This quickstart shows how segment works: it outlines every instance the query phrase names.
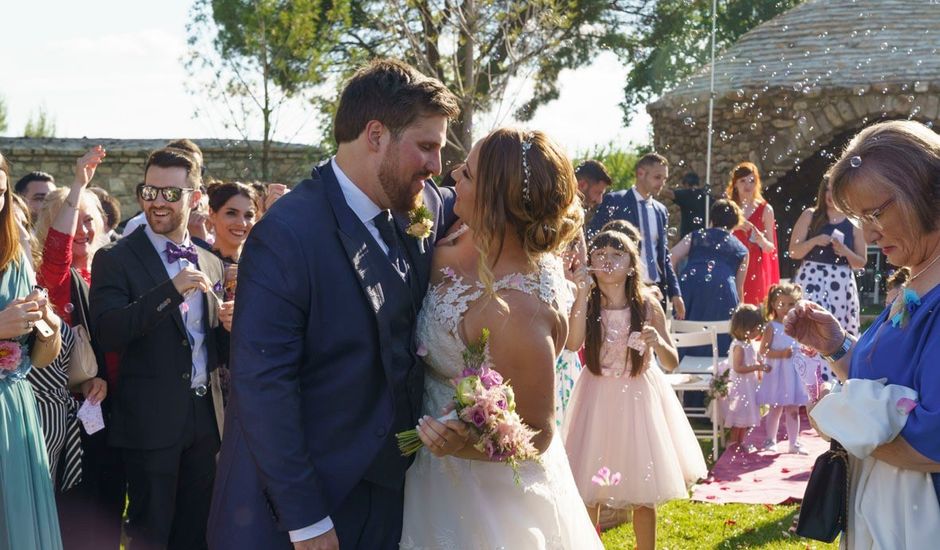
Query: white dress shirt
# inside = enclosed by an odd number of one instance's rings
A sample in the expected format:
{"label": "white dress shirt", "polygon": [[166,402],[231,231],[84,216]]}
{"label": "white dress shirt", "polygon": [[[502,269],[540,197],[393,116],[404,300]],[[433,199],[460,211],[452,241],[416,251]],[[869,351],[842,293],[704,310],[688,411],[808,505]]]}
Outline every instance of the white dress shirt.
{"label": "white dress shirt", "polygon": [[[192,351],[192,358],[191,387],[196,387],[200,385],[208,385],[207,365],[206,330],[203,321],[204,306],[203,301],[204,293],[197,291],[190,291],[186,297],[180,307]],[[183,258],[171,263],[167,261],[166,248],[166,243],[171,242],[166,236],[155,234],[149,225],[145,225],[145,232],[161,259],[168,275],[171,279],[187,267],[192,267],[198,269],[198,266]],[[182,246],[193,246],[187,233],[183,241]]]}
{"label": "white dress shirt", "polygon": [[[657,232],[657,222],[655,212],[652,203],[652,197],[647,199],[633,186],[632,191],[636,197],[638,210],[637,214],[638,218],[645,215],[649,234],[643,234],[642,238],[640,253],[645,266],[645,247],[650,246],[653,252],[652,256],[656,260],[656,247],[658,246],[659,236]],[[658,269],[651,273],[647,273],[647,282],[658,282],[660,278]],[[638,229],[642,232],[642,223]],[[640,201],[646,201],[645,203]]]}
{"label": "white dress shirt", "polygon": [[388,254],[388,248],[373,219],[383,210],[377,206],[341,169],[333,156],[331,163],[342,192],[347,203],[375,240],[386,255]]}

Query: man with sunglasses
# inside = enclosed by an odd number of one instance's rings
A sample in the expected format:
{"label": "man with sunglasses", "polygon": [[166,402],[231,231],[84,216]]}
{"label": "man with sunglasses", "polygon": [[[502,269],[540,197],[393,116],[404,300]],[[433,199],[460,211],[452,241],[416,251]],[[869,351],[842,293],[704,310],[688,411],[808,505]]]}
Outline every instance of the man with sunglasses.
{"label": "man with sunglasses", "polygon": [[126,466],[128,499],[128,531],[135,548],[206,548],[205,530],[220,438],[208,376],[216,366],[226,338],[218,316],[223,267],[221,261],[208,251],[193,245],[186,227],[190,212],[201,198],[199,166],[192,157],[177,149],[165,148],[152,152],[145,165],[144,180],[137,188],[137,198],[148,222],[110,247],[99,252],[93,261],[90,306],[94,337],[105,351],[118,352],[120,365],[110,424],[110,444],[121,449]]}

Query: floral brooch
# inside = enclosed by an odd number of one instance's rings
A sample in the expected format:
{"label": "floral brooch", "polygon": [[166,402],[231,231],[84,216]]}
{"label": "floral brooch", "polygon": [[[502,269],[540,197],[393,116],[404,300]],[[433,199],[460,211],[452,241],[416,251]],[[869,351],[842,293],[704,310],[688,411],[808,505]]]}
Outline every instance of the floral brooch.
{"label": "floral brooch", "polygon": [[431,213],[422,202],[422,203],[408,213],[409,222],[406,230],[407,234],[418,239],[425,239],[430,236],[434,221]]}
{"label": "floral brooch", "polygon": [[921,305],[921,300],[917,293],[913,290],[905,287],[902,295],[896,298],[891,308],[890,317],[892,326],[899,328],[904,328],[907,324],[917,307]]}

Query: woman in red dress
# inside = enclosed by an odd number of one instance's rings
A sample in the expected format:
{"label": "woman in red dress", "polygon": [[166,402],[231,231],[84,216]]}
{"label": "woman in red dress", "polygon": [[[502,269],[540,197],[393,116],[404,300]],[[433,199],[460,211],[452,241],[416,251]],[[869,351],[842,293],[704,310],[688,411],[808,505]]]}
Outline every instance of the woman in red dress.
{"label": "woman in red dress", "polygon": [[759,306],[764,302],[771,286],[780,281],[775,218],[772,207],[764,200],[761,191],[761,182],[757,167],[751,162],[741,162],[733,169],[726,193],[742,210],[745,222],[733,233],[748,249],[750,259],[744,285],[743,302]]}

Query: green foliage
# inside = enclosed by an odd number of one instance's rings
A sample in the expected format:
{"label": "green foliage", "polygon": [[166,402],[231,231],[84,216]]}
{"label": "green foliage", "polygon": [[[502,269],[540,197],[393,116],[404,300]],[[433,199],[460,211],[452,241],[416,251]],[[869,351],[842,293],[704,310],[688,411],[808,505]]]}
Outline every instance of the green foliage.
{"label": "green foliage", "polygon": [[56,130],[56,124],[53,116],[47,112],[45,106],[40,106],[37,112],[31,115],[27,122],[23,133],[24,137],[40,138],[49,137],[54,137]]}
{"label": "green foliage", "polygon": [[7,110],[5,101],[3,97],[0,97],[0,133],[6,132],[8,128],[7,115]]}
{"label": "green foliage", "polygon": [[[237,130],[247,142],[260,121],[262,145],[260,153],[252,156],[261,159],[260,173],[252,174],[268,181],[271,175],[268,163],[270,143],[277,130],[278,112],[285,102],[327,81],[329,77],[327,54],[335,47],[350,18],[351,1],[346,0],[196,0],[190,12],[191,21],[187,26],[189,54],[185,61],[186,68],[193,77],[189,92],[195,95],[201,95],[223,107],[224,127]],[[196,116],[211,116],[209,108],[196,111]]]}
{"label": "green foliage", "polygon": [[613,182],[610,187],[611,191],[632,188],[635,182],[636,164],[640,157],[652,150],[648,145],[641,146],[632,144],[626,148],[619,147],[613,143],[599,145],[590,150],[578,154],[574,162],[575,167],[585,160],[597,160],[602,162],[610,175]]}
{"label": "green foliage", "polygon": [[[558,76],[562,69],[577,67],[590,62],[599,48],[618,49],[625,47],[622,23],[634,4],[645,4],[646,0],[612,2],[605,0],[531,0],[524,2],[501,0],[366,0],[350,3],[346,27],[333,29],[338,40],[332,49],[323,48],[321,62],[337,84],[368,59],[390,57],[406,60],[423,72],[438,78],[462,100],[463,116],[453,126],[448,137],[460,158],[470,149],[474,114],[497,106],[505,112],[512,108],[519,119],[529,120],[539,106],[559,96]],[[534,85],[534,96],[522,104],[506,86],[513,77],[530,78]],[[331,107],[321,102],[319,106],[329,113]]]}
{"label": "green foliage", "polygon": [[[638,106],[648,103],[664,91],[710,61],[711,19],[712,0],[657,0],[638,17],[637,31],[629,40],[622,56],[631,66],[624,92],[626,97],[621,105],[627,124]],[[716,54],[730,46],[749,30],[799,4],[803,0],[726,0],[717,3],[716,30]]]}
{"label": "green foliage", "polygon": [[288,95],[324,81],[325,54],[333,48],[340,32],[349,20],[350,2],[325,0],[198,0],[193,10],[204,18],[210,15],[218,31],[213,42],[216,52],[234,68],[259,71]]}

